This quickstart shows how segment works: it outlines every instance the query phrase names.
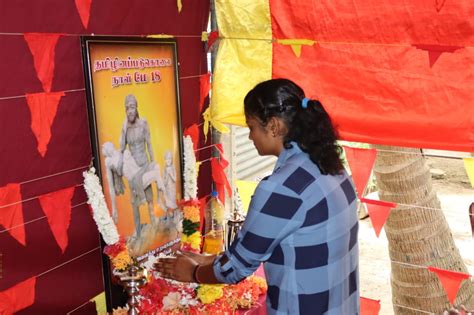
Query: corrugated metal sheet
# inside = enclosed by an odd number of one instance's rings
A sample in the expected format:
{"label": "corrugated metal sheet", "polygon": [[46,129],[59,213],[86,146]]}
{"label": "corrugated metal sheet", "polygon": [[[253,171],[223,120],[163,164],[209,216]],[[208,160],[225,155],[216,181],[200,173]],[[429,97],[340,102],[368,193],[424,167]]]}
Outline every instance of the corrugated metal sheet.
{"label": "corrugated metal sheet", "polygon": [[236,174],[236,179],[241,180],[259,180],[264,176],[268,175],[272,171],[277,159],[273,156],[261,156],[260,157],[251,140],[248,139],[249,130],[246,128],[234,126],[233,129],[233,134],[235,141],[235,151],[233,156],[235,160],[234,162]]}

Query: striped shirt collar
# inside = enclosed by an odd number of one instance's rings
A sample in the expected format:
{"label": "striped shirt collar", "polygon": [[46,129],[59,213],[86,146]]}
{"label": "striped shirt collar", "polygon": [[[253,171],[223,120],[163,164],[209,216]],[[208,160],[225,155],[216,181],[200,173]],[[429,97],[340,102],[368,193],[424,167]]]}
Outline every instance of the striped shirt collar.
{"label": "striped shirt collar", "polygon": [[285,164],[286,161],[291,157],[302,152],[303,152],[300,148],[296,142],[293,141],[289,143],[293,146],[291,148],[283,150],[278,157],[274,170],[275,171]]}

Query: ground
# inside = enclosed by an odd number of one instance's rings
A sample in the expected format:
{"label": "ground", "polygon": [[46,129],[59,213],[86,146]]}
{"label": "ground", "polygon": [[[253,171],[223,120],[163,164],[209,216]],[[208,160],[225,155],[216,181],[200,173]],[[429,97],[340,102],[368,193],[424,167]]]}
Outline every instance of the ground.
{"label": "ground", "polygon": [[[441,170],[445,173],[443,178],[433,178],[433,186],[436,191],[457,246],[471,275],[474,275],[474,244],[468,212],[469,205],[474,202],[474,190],[471,186],[465,170],[462,159],[427,157],[429,168]],[[378,239],[376,236],[369,219],[360,220],[359,244],[360,248],[360,272],[361,296],[382,301],[380,315],[389,315],[394,314],[391,299],[390,270],[390,260],[388,254],[388,245],[383,229]]]}

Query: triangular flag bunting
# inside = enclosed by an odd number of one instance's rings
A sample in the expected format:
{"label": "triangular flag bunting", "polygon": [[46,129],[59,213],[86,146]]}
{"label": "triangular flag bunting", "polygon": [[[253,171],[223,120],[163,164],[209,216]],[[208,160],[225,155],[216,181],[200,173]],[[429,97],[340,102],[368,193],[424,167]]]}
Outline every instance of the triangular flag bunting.
{"label": "triangular flag bunting", "polygon": [[184,130],[184,136],[190,136],[193,143],[193,149],[196,150],[199,142],[199,129],[197,124],[194,124]]}
{"label": "triangular flag bunting", "polygon": [[88,27],[90,16],[90,11],[92,0],[75,0],[75,4],[80,17],[82,23],[85,29],[89,28]]}
{"label": "triangular flag bunting", "polygon": [[163,34],[155,34],[153,35],[148,35],[145,37],[150,38],[159,38],[159,39],[163,38],[167,39],[165,38],[171,38],[175,37],[173,35]]}
{"label": "triangular flag bunting", "polygon": [[470,275],[468,274],[457,272],[441,269],[435,267],[429,266],[428,269],[430,271],[436,273],[440,281],[441,282],[451,304],[454,304],[455,299],[459,290],[462,281],[470,278]]}
{"label": "triangular flag bunting", "polygon": [[41,81],[43,88],[45,92],[50,92],[53,80],[55,63],[55,48],[60,34],[25,33],[24,37],[34,58],[34,64],[38,79]]}
{"label": "triangular flag bunting", "polygon": [[225,205],[225,190],[227,190],[228,196],[231,197],[232,195],[232,191],[226,175],[224,169],[228,166],[228,162],[224,159],[219,160],[216,158],[211,158],[211,168],[213,181],[214,181],[216,186],[216,190],[218,194],[218,199]]}
{"label": "triangular flag bunting", "polygon": [[379,237],[380,232],[388,217],[390,213],[391,208],[394,208],[398,205],[395,203],[387,202],[383,201],[366,199],[361,197],[360,201],[366,203],[368,212],[375,232],[377,237]]}
{"label": "triangular flag bunting", "polygon": [[208,50],[210,49],[219,37],[219,35],[218,31],[212,31],[208,36]]}
{"label": "triangular flag bunting", "polygon": [[375,300],[363,297],[360,297],[360,315],[378,315],[381,307],[380,302],[380,300]]}
{"label": "triangular flag bunting", "polygon": [[414,45],[414,47],[418,49],[427,51],[428,53],[430,69],[434,65],[442,53],[452,53],[456,51],[457,50],[464,48],[465,47],[459,46],[451,46],[431,45]]}
{"label": "triangular flag bunting", "polygon": [[354,147],[343,146],[345,151],[346,158],[350,168],[352,176],[353,181],[356,187],[357,192],[359,197],[361,197],[363,193],[368,181],[374,165],[377,153],[375,149],[353,148]]}
{"label": "triangular flag bunting", "polygon": [[35,299],[35,295],[36,277],[33,277],[21,282],[10,288],[0,292],[0,314],[10,315],[28,307],[32,305]]}
{"label": "triangular flag bunting", "polygon": [[39,201],[43,210],[47,217],[49,225],[58,245],[59,245],[63,254],[68,244],[68,234],[67,232],[70,224],[71,214],[71,201],[75,188],[74,186],[65,189],[39,196]]}
{"label": "triangular flag bunting", "polygon": [[464,163],[465,169],[471,184],[472,188],[474,188],[474,158],[464,158]]}
{"label": "triangular flag bunting", "polygon": [[212,74],[208,73],[200,76],[200,94],[199,107],[199,111],[202,112],[202,110],[204,107],[204,102],[206,98],[209,94],[210,88],[210,79],[211,75]]}
{"label": "triangular flag bunting", "polygon": [[95,303],[97,315],[108,314],[107,311],[106,302],[105,291],[103,291],[103,292],[99,294],[90,300],[90,301]]}
{"label": "triangular flag bunting", "polygon": [[8,231],[10,235],[14,238],[20,243],[25,246],[26,242],[24,222],[22,206],[22,198],[20,188],[20,184],[16,183],[11,184],[7,184],[6,186],[0,187],[0,224]]}
{"label": "triangular flag bunting", "polygon": [[37,148],[41,156],[44,157],[47,151],[47,147],[51,137],[51,127],[56,115],[58,106],[61,99],[65,92],[56,92],[54,93],[44,93],[26,94],[27,103],[31,114],[31,128],[38,142]]}
{"label": "triangular flag bunting", "polygon": [[296,57],[299,58],[301,54],[301,49],[302,45],[313,46],[315,42],[316,41],[305,39],[278,39],[277,42],[282,45],[289,45],[293,51]]}

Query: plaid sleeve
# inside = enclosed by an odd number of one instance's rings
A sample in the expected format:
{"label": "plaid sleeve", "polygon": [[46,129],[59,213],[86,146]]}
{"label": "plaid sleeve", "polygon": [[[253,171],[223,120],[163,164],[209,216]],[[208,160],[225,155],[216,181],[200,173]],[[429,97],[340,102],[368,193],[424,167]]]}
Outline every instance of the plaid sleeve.
{"label": "plaid sleeve", "polygon": [[276,246],[285,238],[296,230],[302,225],[304,216],[303,211],[299,211],[302,204],[302,201],[295,192],[282,185],[268,180],[263,180],[258,186],[252,198],[246,220],[238,236],[228,250],[215,260],[214,265],[214,272],[217,279],[224,283],[236,283],[253,273],[257,269],[261,262],[268,260]]}

